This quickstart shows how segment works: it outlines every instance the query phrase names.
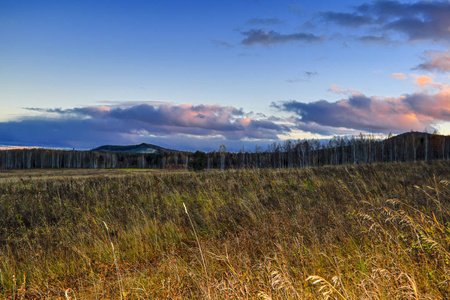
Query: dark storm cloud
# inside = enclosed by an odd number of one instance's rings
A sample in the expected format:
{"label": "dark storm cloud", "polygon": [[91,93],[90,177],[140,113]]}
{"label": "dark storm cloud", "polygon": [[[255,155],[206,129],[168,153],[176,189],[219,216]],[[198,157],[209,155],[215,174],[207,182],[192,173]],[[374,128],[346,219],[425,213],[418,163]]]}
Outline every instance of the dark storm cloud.
{"label": "dark storm cloud", "polygon": [[267,31],[262,29],[253,29],[241,33],[247,37],[241,41],[242,44],[250,46],[252,45],[261,44],[267,46],[275,44],[279,44],[291,42],[304,42],[308,43],[320,41],[321,39],[320,37],[310,33],[304,33],[304,32],[289,34],[282,34],[271,30]]}

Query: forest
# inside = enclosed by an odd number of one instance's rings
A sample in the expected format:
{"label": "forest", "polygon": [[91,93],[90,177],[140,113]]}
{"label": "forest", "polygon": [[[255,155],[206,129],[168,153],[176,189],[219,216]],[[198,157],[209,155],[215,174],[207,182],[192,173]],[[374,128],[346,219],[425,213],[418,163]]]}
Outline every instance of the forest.
{"label": "forest", "polygon": [[92,151],[73,151],[49,149],[29,149],[7,150],[0,151],[0,170],[17,169],[48,168],[69,168],[106,169],[125,168],[148,169],[183,169],[196,170],[255,168],[300,168],[313,166],[336,165],[342,165],[379,162],[407,162],[426,161],[440,159],[448,160],[450,156],[450,136],[415,132],[409,132],[394,136],[390,135],[386,140],[377,140],[373,134],[354,136],[350,138],[337,136],[324,142],[316,139],[308,140],[287,140],[282,143],[274,143],[268,146],[265,151],[261,146],[251,150],[243,148],[238,152],[229,152],[223,144],[218,150],[206,153],[201,151],[187,152],[171,150],[160,153],[145,154],[129,153],[103,153]]}

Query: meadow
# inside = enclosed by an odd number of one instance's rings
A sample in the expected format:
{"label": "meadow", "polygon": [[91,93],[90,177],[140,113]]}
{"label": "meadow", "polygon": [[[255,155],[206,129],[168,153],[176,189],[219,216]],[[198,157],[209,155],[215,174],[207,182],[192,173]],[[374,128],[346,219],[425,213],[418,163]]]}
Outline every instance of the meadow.
{"label": "meadow", "polygon": [[199,172],[177,171],[73,171],[69,173],[57,173],[53,170],[42,170],[2,173],[0,183],[0,297],[12,299],[348,299],[450,299],[450,162],[434,161],[429,163],[387,163],[294,169],[270,169]]}

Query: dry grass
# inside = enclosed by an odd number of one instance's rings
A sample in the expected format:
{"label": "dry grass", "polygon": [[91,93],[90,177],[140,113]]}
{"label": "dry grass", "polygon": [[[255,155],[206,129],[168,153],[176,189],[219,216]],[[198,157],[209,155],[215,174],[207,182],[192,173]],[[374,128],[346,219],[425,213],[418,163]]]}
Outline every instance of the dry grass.
{"label": "dry grass", "polygon": [[15,299],[109,299],[113,298],[136,299],[445,299],[450,297],[450,163],[434,162],[430,164],[382,164],[341,167],[328,167],[297,170],[257,170],[202,173],[169,173],[165,172],[129,173],[118,176],[92,176],[34,180],[23,176],[21,180],[0,182],[0,297]]}
{"label": "dry grass", "polygon": [[[70,179],[79,179],[97,176],[112,177],[120,177],[127,176],[131,174],[144,174],[158,172],[158,173],[167,172],[169,171],[165,170],[137,169],[33,169],[25,170],[20,169],[16,170],[0,170],[0,183],[5,182],[14,182],[26,180],[36,180],[40,179],[47,180]],[[171,173],[177,172],[178,173],[185,173],[188,171],[182,170],[170,170]]]}

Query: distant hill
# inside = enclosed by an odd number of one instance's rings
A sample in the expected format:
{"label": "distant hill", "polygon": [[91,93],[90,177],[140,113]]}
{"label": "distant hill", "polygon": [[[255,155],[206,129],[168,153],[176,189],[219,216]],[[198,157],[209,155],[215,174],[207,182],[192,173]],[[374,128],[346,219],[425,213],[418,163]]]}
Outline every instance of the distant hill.
{"label": "distant hill", "polygon": [[91,150],[91,151],[95,152],[106,153],[129,153],[150,154],[154,154],[171,152],[175,151],[176,153],[180,151],[168,149],[158,146],[151,144],[141,143],[143,144],[135,145],[120,146],[116,145],[107,145],[101,146]]}
{"label": "distant hill", "polygon": [[430,138],[433,136],[442,136],[437,134],[432,134],[423,132],[419,132],[409,131],[411,132],[400,133],[402,134],[395,135],[383,141],[395,140],[399,140],[416,138],[416,139],[420,138],[424,138],[426,137]]}

